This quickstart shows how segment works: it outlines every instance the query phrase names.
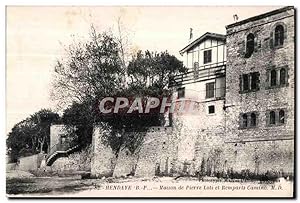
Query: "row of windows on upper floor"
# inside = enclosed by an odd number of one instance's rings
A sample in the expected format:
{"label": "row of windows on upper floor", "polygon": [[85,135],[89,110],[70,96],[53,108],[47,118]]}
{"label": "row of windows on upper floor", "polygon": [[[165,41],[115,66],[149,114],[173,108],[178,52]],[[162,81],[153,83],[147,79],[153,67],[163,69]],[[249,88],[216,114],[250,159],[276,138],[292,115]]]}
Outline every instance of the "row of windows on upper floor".
{"label": "row of windows on upper floor", "polygon": [[[286,38],[286,29],[284,24],[282,23],[278,23],[273,32],[271,32],[271,36],[270,43],[271,46],[277,48],[282,47],[284,43],[284,39]],[[255,49],[257,39],[253,33],[249,33],[246,38],[246,42],[245,57],[248,58],[252,55]]]}
{"label": "row of windows on upper floor", "polygon": [[[282,47],[284,43],[284,39],[286,38],[286,29],[283,23],[281,23],[276,26],[275,27],[274,32],[271,33],[271,40],[270,44],[274,47],[277,48]],[[256,43],[255,35],[253,33],[249,33],[246,38],[246,44],[245,55],[243,55],[247,58],[251,57],[255,49]],[[207,64],[212,62],[212,50],[211,49],[203,51],[203,64]],[[199,62],[194,62],[193,65],[194,71],[198,71],[199,67]]]}
{"label": "row of windows on upper floor", "polygon": [[[275,110],[268,110],[266,113],[266,125],[269,126],[275,126],[282,125],[286,123],[286,110],[284,109],[279,109]],[[240,116],[240,129],[251,128],[256,127],[258,124],[258,118],[259,114],[256,112],[250,112],[246,113],[242,113]]]}
{"label": "row of windows on upper floor", "polygon": [[[283,23],[281,23],[276,26],[275,27],[274,32],[271,33],[271,41],[270,43],[273,47],[277,48],[282,47],[284,43],[284,39],[286,38],[286,28],[285,28]],[[255,35],[253,33],[249,33],[246,38],[246,42],[245,57],[248,58],[252,55],[255,49],[256,43]],[[203,64],[207,64],[212,62],[212,50],[211,49],[203,51]],[[196,70],[199,68],[199,64],[198,62],[194,62],[193,65],[194,70]]]}
{"label": "row of windows on upper floor", "polygon": [[[279,68],[275,68],[267,70],[267,81],[266,81],[268,85],[266,88],[276,88],[283,87],[288,85],[288,70],[287,66]],[[250,92],[257,91],[261,88],[259,88],[260,80],[260,76],[259,72],[252,72],[250,73],[241,75],[240,78],[240,93],[245,93]]]}
{"label": "row of windows on upper floor", "polygon": [[[225,96],[225,86],[216,88],[216,83],[214,82],[209,82],[205,84],[205,99],[222,98]],[[177,89],[177,98],[180,99],[185,97],[185,87],[182,87]]]}

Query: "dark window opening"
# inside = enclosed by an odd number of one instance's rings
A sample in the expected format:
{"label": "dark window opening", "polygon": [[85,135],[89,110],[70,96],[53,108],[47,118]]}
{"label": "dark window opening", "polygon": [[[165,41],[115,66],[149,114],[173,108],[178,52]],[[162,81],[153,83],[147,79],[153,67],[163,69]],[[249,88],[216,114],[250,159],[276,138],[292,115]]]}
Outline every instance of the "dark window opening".
{"label": "dark window opening", "polygon": [[204,64],[209,63],[212,61],[212,50],[207,50],[205,51],[204,52],[204,61],[203,59],[204,63]]}
{"label": "dark window opening", "polygon": [[254,51],[254,34],[251,33],[247,35],[246,48],[246,52],[245,57],[247,57],[247,58],[251,56]]}
{"label": "dark window opening", "polygon": [[243,114],[242,117],[242,127],[246,128],[248,125],[248,118],[247,114]]}
{"label": "dark window opening", "polygon": [[271,124],[275,124],[275,113],[276,112],[272,111],[270,113],[270,121],[269,119],[270,123]]}
{"label": "dark window opening", "polygon": [[283,67],[280,71],[280,85],[285,85],[286,83],[286,71]]}
{"label": "dark window opening", "polygon": [[178,91],[178,99],[186,97],[185,96],[185,88],[183,87],[184,88],[180,88],[176,91]]}
{"label": "dark window opening", "polygon": [[251,73],[251,89],[254,90],[258,89],[259,77],[259,73],[257,72],[253,73]]}
{"label": "dark window opening", "polygon": [[208,107],[208,113],[211,114],[215,113],[215,106],[213,105],[209,106]]}
{"label": "dark window opening", "polygon": [[284,110],[280,110],[279,113],[279,122],[283,124],[285,123],[285,114]]}
{"label": "dark window opening", "polygon": [[249,83],[248,76],[249,75],[245,74],[242,76],[243,82],[243,91],[245,91],[249,90]]}
{"label": "dark window opening", "polygon": [[277,76],[276,70],[272,70],[271,73],[271,86],[276,86]]}
{"label": "dark window opening", "polygon": [[206,98],[214,98],[215,94],[215,83],[213,82],[209,83],[206,83]]}
{"label": "dark window opening", "polygon": [[283,45],[284,39],[284,27],[282,25],[278,25],[277,27],[276,25],[275,32],[275,41],[274,45],[277,46]]}
{"label": "dark window opening", "polygon": [[250,117],[250,121],[252,122],[250,122],[251,126],[256,126],[256,114],[255,113],[251,113]]}

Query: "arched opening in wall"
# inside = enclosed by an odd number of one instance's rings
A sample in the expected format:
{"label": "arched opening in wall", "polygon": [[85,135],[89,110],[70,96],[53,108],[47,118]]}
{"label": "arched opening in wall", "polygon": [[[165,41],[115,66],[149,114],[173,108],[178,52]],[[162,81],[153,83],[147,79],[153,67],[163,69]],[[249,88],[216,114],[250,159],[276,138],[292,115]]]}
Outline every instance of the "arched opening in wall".
{"label": "arched opening in wall", "polygon": [[286,123],[285,122],[285,114],[284,110],[280,110],[279,113],[279,122],[282,124]]}
{"label": "arched opening in wall", "polygon": [[254,34],[251,33],[247,35],[246,42],[246,52],[245,57],[248,58],[251,56],[254,51]]}
{"label": "arched opening in wall", "polygon": [[271,81],[270,85],[272,86],[276,86],[277,76],[276,70],[272,70],[271,73]]}
{"label": "arched opening in wall", "polygon": [[275,112],[274,111],[270,111],[270,117],[269,121],[271,125],[275,124]]}
{"label": "arched opening in wall", "polygon": [[286,83],[286,72],[285,68],[281,68],[283,69],[280,69],[280,85],[285,85]]}
{"label": "arched opening in wall", "polygon": [[252,127],[256,126],[256,114],[255,113],[251,113],[250,118],[250,124]]}
{"label": "arched opening in wall", "polygon": [[279,46],[283,45],[284,41],[284,27],[281,25],[277,25],[275,28],[275,40],[274,44],[275,46]]}

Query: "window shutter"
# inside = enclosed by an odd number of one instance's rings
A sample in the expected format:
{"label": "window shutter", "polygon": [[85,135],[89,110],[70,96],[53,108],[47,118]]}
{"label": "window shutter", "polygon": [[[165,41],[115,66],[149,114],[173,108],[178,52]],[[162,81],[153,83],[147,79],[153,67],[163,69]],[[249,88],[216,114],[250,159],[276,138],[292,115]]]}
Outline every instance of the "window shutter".
{"label": "window shutter", "polygon": [[254,52],[257,52],[259,47],[259,41],[256,36],[254,39]]}
{"label": "window shutter", "polygon": [[270,122],[270,112],[268,111],[267,110],[265,114],[266,120],[266,125],[269,126]]}
{"label": "window shutter", "polygon": [[255,73],[257,74],[257,88],[255,89],[259,90],[260,88],[260,73],[259,72]]}
{"label": "window shutter", "polygon": [[243,128],[243,120],[242,115],[244,114],[240,113],[239,116],[239,127],[242,128]]}
{"label": "window shutter", "polygon": [[238,42],[238,47],[239,47],[238,51],[237,51],[240,56],[244,57],[246,52],[245,49],[246,45],[245,47],[245,44],[246,43],[244,39],[243,42],[242,40],[239,44]]}
{"label": "window shutter", "polygon": [[243,89],[242,86],[243,88],[242,79],[242,75],[240,75],[239,78],[239,82],[240,94],[243,90]]}
{"label": "window shutter", "polygon": [[274,47],[274,38],[273,40],[274,36],[273,38],[273,32],[270,33],[270,37],[269,44],[271,49],[275,48]]}

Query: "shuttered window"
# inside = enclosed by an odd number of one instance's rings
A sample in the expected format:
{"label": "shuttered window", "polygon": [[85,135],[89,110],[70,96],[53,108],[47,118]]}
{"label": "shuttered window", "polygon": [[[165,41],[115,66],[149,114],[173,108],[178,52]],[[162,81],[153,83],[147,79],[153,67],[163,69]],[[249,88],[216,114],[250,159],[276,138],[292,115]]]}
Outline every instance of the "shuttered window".
{"label": "shuttered window", "polygon": [[203,58],[204,64],[209,63],[212,61],[212,50],[207,50],[203,52],[204,54],[204,60]]}
{"label": "shuttered window", "polygon": [[213,82],[209,83],[207,83],[206,86],[206,98],[214,98],[215,94],[215,83]]}

